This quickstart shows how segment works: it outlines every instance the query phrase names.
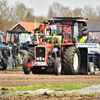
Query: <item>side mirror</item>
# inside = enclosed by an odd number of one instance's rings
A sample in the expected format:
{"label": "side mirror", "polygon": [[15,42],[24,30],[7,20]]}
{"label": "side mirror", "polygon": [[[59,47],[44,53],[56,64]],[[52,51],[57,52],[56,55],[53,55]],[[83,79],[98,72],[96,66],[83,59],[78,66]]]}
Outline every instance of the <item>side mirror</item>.
{"label": "side mirror", "polygon": [[76,36],[74,36],[73,39],[73,41],[72,41],[75,46],[76,40]]}

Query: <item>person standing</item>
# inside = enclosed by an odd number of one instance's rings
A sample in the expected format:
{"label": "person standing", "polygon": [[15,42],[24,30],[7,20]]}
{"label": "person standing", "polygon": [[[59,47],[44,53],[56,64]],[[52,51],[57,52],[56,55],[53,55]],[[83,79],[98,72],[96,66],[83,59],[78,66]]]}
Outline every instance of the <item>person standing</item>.
{"label": "person standing", "polygon": [[5,58],[7,62],[8,65],[8,59],[10,56],[10,52],[9,45],[10,44],[6,43],[6,48],[5,46],[2,50],[2,54],[3,58]]}
{"label": "person standing", "polygon": [[14,65],[15,65],[15,69],[17,69],[17,61],[18,57],[19,49],[16,42],[13,44],[12,51],[12,59],[13,57],[12,69],[14,69]]}

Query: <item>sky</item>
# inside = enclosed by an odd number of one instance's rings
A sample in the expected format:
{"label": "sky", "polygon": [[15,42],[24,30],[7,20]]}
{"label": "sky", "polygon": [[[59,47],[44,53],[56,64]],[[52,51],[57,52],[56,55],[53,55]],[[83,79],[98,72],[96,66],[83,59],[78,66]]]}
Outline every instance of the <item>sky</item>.
{"label": "sky", "polygon": [[65,6],[69,6],[72,10],[73,9],[77,7],[79,7],[83,8],[85,4],[86,5],[90,5],[94,7],[100,5],[100,0],[6,0],[8,1],[8,5],[11,6],[15,4],[16,2],[20,2],[24,4],[26,7],[34,9],[34,15],[39,16],[41,15],[46,16],[48,12],[49,6],[53,4],[53,2],[57,2]]}

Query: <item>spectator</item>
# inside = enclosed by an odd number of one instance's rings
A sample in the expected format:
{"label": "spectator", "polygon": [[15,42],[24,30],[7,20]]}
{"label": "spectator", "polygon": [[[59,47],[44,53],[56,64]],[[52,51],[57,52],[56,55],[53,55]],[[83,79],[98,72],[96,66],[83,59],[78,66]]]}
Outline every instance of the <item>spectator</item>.
{"label": "spectator", "polygon": [[6,60],[8,65],[8,59],[10,56],[10,52],[9,45],[10,44],[6,43],[6,48],[5,46],[2,50],[2,55]]}
{"label": "spectator", "polygon": [[99,43],[100,42],[100,38],[99,40],[98,36],[95,36],[92,42],[97,43]]}
{"label": "spectator", "polygon": [[12,51],[13,62],[12,65],[12,69],[14,69],[14,65],[15,65],[15,69],[17,69],[17,61],[18,57],[19,49],[16,42],[13,44]]}

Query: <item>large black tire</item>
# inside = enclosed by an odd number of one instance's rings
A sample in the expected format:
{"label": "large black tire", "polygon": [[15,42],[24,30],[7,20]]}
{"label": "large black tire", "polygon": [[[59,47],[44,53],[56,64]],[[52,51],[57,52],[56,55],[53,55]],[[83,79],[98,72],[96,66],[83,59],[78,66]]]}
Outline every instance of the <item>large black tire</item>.
{"label": "large black tire", "polygon": [[19,66],[21,66],[23,64],[23,60],[27,55],[28,57],[28,51],[24,50],[20,50],[20,51],[18,55],[18,61],[17,61]]}
{"label": "large black tire", "polygon": [[43,70],[42,67],[38,67],[38,65],[36,68],[36,66],[32,68],[32,73],[35,74],[45,74],[46,72],[47,68],[46,66]]}
{"label": "large black tire", "polygon": [[99,57],[98,65],[99,71],[100,69],[100,59]]}
{"label": "large black tire", "polygon": [[73,74],[74,75],[79,73],[80,65],[80,52],[78,48],[74,47],[70,46],[72,47],[68,47],[65,51],[63,55],[63,61],[62,65],[63,63],[62,67],[62,71],[66,74]]}
{"label": "large black tire", "polygon": [[2,66],[1,70],[6,70],[7,68],[7,62],[5,58],[2,58]]}
{"label": "large black tire", "polygon": [[18,66],[22,65],[22,61],[20,60],[22,60],[20,54],[18,54],[18,59],[17,60]]}
{"label": "large black tire", "polygon": [[35,47],[29,47],[28,52],[29,57],[30,56],[32,60],[35,60]]}
{"label": "large black tire", "polygon": [[58,58],[55,60],[54,67],[55,75],[60,75],[61,74],[62,68],[61,60],[62,59]]}
{"label": "large black tire", "polygon": [[2,59],[2,52],[0,50],[0,59]]}
{"label": "large black tire", "polygon": [[89,71],[91,75],[92,74],[94,73],[94,66],[93,62],[88,62],[88,73]]}
{"label": "large black tire", "polygon": [[23,67],[24,74],[29,74],[30,72],[30,67],[28,67],[28,63],[30,62],[30,58],[31,57],[27,56],[23,59],[23,65],[22,63]]}

